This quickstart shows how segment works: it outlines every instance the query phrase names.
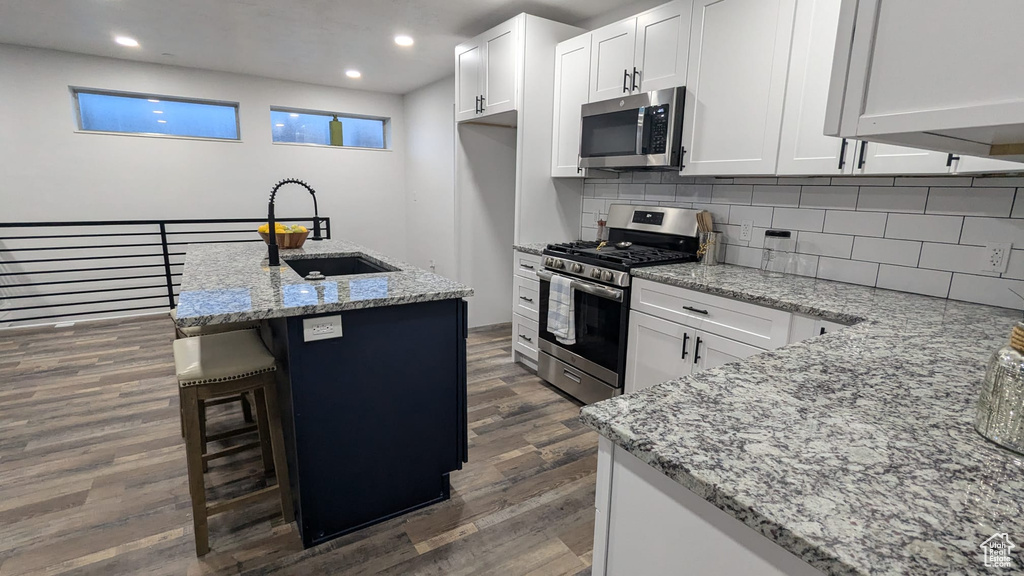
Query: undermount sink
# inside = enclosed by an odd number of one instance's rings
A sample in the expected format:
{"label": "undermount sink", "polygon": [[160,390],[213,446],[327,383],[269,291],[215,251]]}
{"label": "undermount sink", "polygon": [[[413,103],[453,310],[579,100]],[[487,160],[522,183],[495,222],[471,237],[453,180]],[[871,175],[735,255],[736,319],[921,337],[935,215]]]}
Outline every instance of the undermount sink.
{"label": "undermount sink", "polygon": [[346,256],[344,257],[326,257],[291,259],[285,259],[285,263],[301,276],[305,277],[313,271],[318,271],[324,276],[337,276],[399,271],[397,268],[372,262],[361,256]]}

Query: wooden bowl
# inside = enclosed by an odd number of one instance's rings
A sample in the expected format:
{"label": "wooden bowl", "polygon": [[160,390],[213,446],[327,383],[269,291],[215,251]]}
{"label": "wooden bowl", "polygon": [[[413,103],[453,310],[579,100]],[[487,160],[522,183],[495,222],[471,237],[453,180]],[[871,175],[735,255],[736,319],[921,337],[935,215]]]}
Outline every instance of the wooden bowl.
{"label": "wooden bowl", "polygon": [[[276,233],[276,239],[277,245],[282,249],[293,249],[302,247],[309,234],[309,230],[305,232],[297,233]],[[260,232],[258,233],[268,245],[270,241],[270,236],[268,233]]]}

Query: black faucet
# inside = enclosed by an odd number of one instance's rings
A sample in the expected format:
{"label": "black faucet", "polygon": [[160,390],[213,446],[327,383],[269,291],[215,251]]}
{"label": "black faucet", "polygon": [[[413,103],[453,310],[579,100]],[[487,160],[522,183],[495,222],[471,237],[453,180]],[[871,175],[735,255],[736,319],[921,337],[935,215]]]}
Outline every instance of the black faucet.
{"label": "black faucet", "polygon": [[269,265],[272,267],[280,266],[279,251],[276,238],[275,201],[276,194],[279,188],[286,184],[296,184],[305,188],[313,196],[314,210],[313,224],[314,228],[312,240],[317,241],[324,240],[321,236],[320,222],[315,192],[312,187],[300,180],[296,179],[283,179],[274,186],[271,192],[268,205],[268,210],[269,240],[268,247]]}

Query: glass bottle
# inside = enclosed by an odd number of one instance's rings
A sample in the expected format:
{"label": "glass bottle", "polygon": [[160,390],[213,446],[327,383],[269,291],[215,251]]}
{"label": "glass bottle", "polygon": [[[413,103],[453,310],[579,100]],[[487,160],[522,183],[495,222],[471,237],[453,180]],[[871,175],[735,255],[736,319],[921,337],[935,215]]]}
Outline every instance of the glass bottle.
{"label": "glass bottle", "polygon": [[781,277],[790,271],[793,253],[795,249],[795,243],[790,230],[766,230],[765,235],[760,270],[763,275],[770,277]]}
{"label": "glass bottle", "polygon": [[1024,453],[1024,323],[1018,322],[1012,331],[1010,344],[996,351],[989,361],[984,382],[978,400],[975,421],[975,429],[985,438],[999,445],[1019,453]]}

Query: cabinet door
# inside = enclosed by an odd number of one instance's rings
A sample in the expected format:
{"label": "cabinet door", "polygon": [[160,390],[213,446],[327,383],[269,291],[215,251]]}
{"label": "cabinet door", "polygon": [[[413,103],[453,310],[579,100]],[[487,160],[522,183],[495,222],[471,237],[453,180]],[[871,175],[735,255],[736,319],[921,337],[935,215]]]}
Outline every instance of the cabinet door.
{"label": "cabinet door", "polygon": [[764,351],[758,348],[710,333],[701,331],[696,333],[693,356],[696,369],[703,370],[720,366],[731,362],[738,361]]}
{"label": "cabinet door", "polygon": [[949,174],[950,168],[947,164],[948,153],[887,144],[859,141],[857,145],[856,157],[853,174],[859,175],[880,174],[904,175],[913,174]]}
{"label": "cabinet door", "polygon": [[482,36],[484,63],[483,72],[484,84],[482,92],[483,98],[483,111],[480,116],[484,116],[514,110],[516,106],[519,34],[518,30],[520,19],[516,18],[502,24]]}
{"label": "cabinet door", "polygon": [[652,91],[684,85],[686,81],[692,6],[692,0],[677,0],[637,16],[634,64],[637,71],[636,85],[638,91]]}
{"label": "cabinet door", "polygon": [[583,177],[582,172],[579,168],[579,155],[581,111],[582,105],[588,102],[589,96],[591,45],[591,34],[586,34],[558,44],[556,48],[555,61],[555,81],[552,152],[552,177]]}
{"label": "cabinet door", "polygon": [[678,324],[641,313],[634,310],[630,314],[625,383],[625,392],[630,393],[689,374],[692,364],[693,330]]}
{"label": "cabinet door", "polygon": [[969,156],[960,156],[958,160],[954,160],[953,167],[953,172],[962,174],[975,173],[993,173],[1016,172],[1024,172],[1024,163],[993,159],[994,158],[984,158]]}
{"label": "cabinet door", "polygon": [[683,175],[742,175],[775,174],[776,170],[790,46],[792,35],[795,0],[694,0],[687,73],[687,90],[683,132],[685,150]]}
{"label": "cabinet door", "polygon": [[797,4],[780,143],[777,173],[781,175],[834,175],[852,172],[857,142],[824,135],[825,110],[827,104],[834,49],[840,13],[841,0],[800,0]]}
{"label": "cabinet door", "polygon": [[482,94],[482,70],[483,60],[482,53],[483,49],[481,43],[476,42],[460,45],[456,50],[456,120],[461,121],[471,119],[477,116],[478,104],[477,98]]}
{"label": "cabinet door", "polygon": [[629,93],[631,89],[636,32],[636,18],[609,25],[594,31],[592,35],[592,47],[589,102],[594,102],[614,98]]}

